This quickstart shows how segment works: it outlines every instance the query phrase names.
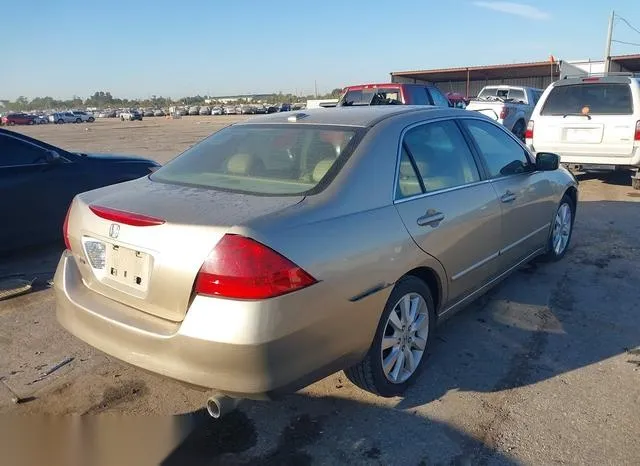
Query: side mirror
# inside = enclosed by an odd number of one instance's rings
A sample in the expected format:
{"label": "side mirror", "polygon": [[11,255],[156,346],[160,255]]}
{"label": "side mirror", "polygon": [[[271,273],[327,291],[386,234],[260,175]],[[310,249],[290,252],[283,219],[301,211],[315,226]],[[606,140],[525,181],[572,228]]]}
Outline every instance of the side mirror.
{"label": "side mirror", "polygon": [[560,165],[560,158],[557,154],[545,152],[541,152],[536,154],[536,169],[543,171],[553,171],[558,169]]}
{"label": "side mirror", "polygon": [[46,156],[46,163],[50,164],[54,164],[58,163],[62,160],[60,156],[56,151],[50,150],[48,150]]}

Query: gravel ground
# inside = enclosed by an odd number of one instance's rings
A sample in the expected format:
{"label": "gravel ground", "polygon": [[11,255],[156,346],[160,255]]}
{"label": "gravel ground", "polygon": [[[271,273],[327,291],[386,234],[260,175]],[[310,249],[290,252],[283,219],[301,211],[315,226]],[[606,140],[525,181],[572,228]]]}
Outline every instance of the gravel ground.
{"label": "gravel ground", "polygon": [[[480,300],[442,325],[422,376],[404,398],[380,399],[359,391],[338,373],[278,402],[244,402],[239,410],[216,422],[206,418],[201,410],[207,394],[130,367],[90,348],[61,329],[55,321],[53,293],[47,285],[61,251],[56,246],[35,250],[26,255],[0,260],[0,278],[11,275],[36,280],[31,293],[0,302],[0,374],[11,389],[31,401],[13,405],[9,390],[0,385],[0,414],[77,414],[86,413],[179,414],[186,423],[182,435],[155,452],[157,457],[172,451],[163,464],[429,465],[440,464],[640,464],[640,299],[636,278],[639,274],[640,192],[631,190],[627,176],[583,176],[581,180],[578,216],[571,248],[563,262],[526,266]],[[213,116],[169,120],[158,118],[136,122],[100,121],[94,124],[28,127],[16,129],[69,149],[145,155],[164,162],[202,137],[239,118]],[[34,382],[44,370],[71,356],[74,360],[42,380]]]}

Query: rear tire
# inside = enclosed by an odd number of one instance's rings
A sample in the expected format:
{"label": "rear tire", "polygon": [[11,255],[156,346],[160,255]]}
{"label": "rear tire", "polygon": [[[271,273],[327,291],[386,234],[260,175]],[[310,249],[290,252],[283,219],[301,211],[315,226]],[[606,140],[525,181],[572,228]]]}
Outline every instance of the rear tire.
{"label": "rear tire", "polygon": [[96,119],[92,117],[91,116],[88,120],[89,123],[93,123],[95,120]]}
{"label": "rear tire", "polygon": [[551,262],[561,260],[566,253],[569,247],[573,231],[573,226],[575,218],[575,206],[572,199],[565,194],[561,200],[551,225],[548,243],[547,252],[543,257],[546,260]]}
{"label": "rear tire", "polygon": [[640,178],[632,178],[632,188],[635,190],[640,190]]}
{"label": "rear tire", "polygon": [[384,397],[392,397],[402,394],[417,378],[423,368],[428,354],[428,350],[435,331],[436,316],[433,301],[429,287],[422,280],[412,276],[406,276],[397,282],[384,308],[371,346],[363,360],[344,371],[347,378],[359,388]]}

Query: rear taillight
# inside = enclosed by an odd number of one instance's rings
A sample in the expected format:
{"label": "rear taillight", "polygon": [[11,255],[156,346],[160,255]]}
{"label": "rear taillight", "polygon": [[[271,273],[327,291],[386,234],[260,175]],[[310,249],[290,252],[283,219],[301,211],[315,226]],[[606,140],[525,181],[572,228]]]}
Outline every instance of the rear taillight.
{"label": "rear taillight", "polygon": [[222,238],[209,255],[199,271],[195,285],[195,292],[199,294],[229,298],[254,300],[271,298],[282,295],[307,287],[316,283],[315,279],[298,266],[270,248],[252,239],[237,235],[227,234]]}
{"label": "rear taillight", "polygon": [[533,120],[529,120],[527,127],[525,131],[525,139],[533,139],[534,131],[534,122]]}
{"label": "rear taillight", "polygon": [[63,227],[63,236],[66,249],[71,250],[71,246],[68,234],[68,225],[71,208],[71,204],[68,209],[64,220]]}
{"label": "rear taillight", "polygon": [[89,208],[94,214],[101,218],[115,222],[133,226],[152,226],[164,224],[166,220],[158,218],[135,213],[100,206],[90,205]]}
{"label": "rear taillight", "polygon": [[635,129],[634,140],[635,141],[640,141],[640,121],[637,121]]}
{"label": "rear taillight", "polygon": [[600,78],[598,77],[591,77],[587,78],[583,78],[582,81],[583,82],[599,82],[600,80]]}
{"label": "rear taillight", "polygon": [[503,107],[501,111],[499,116],[502,120],[506,119],[509,114],[509,108],[507,107]]}

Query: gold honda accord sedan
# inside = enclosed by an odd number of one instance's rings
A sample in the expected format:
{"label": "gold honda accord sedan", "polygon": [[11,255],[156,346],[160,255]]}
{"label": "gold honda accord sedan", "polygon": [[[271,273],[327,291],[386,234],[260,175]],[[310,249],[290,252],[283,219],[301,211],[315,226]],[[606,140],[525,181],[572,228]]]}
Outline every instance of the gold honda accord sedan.
{"label": "gold honda accord sedan", "polygon": [[569,245],[577,204],[577,182],[552,153],[531,154],[508,130],[479,114],[462,110],[422,106],[377,106],[287,112],[254,118],[216,132],[147,177],[79,194],[69,207],[64,232],[67,248],[60,259],[55,278],[58,321],[71,333],[100,350],[141,368],[236,398],[267,399],[282,392],[294,391],[343,368],[353,384],[382,396],[398,396],[419,376],[438,322],[462,308],[521,265],[541,255],[553,261],[563,257]]}

